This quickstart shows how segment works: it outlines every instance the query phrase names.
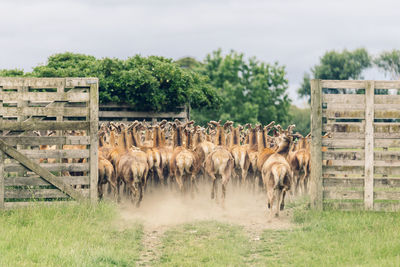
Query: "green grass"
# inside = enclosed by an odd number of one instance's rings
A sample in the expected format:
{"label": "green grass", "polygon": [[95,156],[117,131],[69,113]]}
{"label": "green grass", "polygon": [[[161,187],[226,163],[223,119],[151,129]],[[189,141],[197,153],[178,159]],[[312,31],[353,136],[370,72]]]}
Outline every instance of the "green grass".
{"label": "green grass", "polygon": [[114,222],[118,217],[115,207],[110,204],[102,203],[98,205],[82,204],[67,204],[52,206],[45,206],[38,204],[38,206],[8,211],[0,211],[0,266],[133,266],[138,258],[141,246],[142,226],[137,224],[128,229],[122,230],[117,229]]}
{"label": "green grass", "polygon": [[250,241],[243,231],[241,227],[215,222],[199,222],[199,223],[180,225],[166,232],[163,238],[163,245],[161,249],[161,257],[155,266],[244,266],[250,253]]}
{"label": "green grass", "polygon": [[297,211],[294,216],[294,221],[303,227],[288,231],[265,231],[262,238],[262,242],[259,247],[259,252],[261,256],[260,265],[268,261],[268,266],[400,266],[400,213],[356,212],[327,211],[321,212]]}
{"label": "green grass", "polygon": [[[319,212],[307,210],[307,198],[287,205],[294,211],[293,219],[295,226],[290,230],[265,230],[258,241],[251,240],[245,230],[239,226],[211,221],[197,222],[175,226],[168,229],[162,237],[159,258],[152,261],[154,266],[400,266],[400,213],[391,213],[358,211],[348,212],[329,210]],[[116,207],[104,202],[98,205],[65,203],[64,205],[50,206],[39,205],[33,208],[19,209],[8,211],[0,211],[0,266],[134,266],[141,252],[143,231],[142,225],[133,223],[130,228],[122,230],[117,227],[118,216]]]}

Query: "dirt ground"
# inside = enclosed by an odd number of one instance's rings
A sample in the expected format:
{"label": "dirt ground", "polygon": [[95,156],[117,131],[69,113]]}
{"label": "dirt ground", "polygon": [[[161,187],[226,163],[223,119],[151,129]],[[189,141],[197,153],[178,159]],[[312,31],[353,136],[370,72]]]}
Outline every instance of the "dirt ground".
{"label": "dirt ground", "polygon": [[225,208],[210,198],[210,192],[211,188],[208,184],[200,187],[194,198],[187,196],[183,196],[175,190],[161,189],[161,188],[149,190],[145,195],[140,208],[136,208],[128,202],[121,204],[120,211],[122,220],[121,225],[128,225],[134,222],[141,222],[144,226],[144,235],[143,239],[144,249],[140,260],[137,266],[147,266],[154,260],[160,256],[158,248],[161,244],[161,238],[165,231],[171,227],[180,224],[198,221],[211,220],[243,226],[251,241],[255,242],[259,241],[262,233],[265,229],[278,230],[290,229],[294,227],[290,220],[290,211],[287,210],[280,213],[280,217],[268,222],[265,193],[259,192],[253,192],[232,186],[228,186]]}

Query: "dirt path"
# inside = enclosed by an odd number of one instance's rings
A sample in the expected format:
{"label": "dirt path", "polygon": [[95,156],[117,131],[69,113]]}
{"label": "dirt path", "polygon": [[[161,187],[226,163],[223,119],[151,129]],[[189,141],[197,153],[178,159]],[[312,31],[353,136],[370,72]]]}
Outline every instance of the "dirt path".
{"label": "dirt path", "polygon": [[268,229],[275,230],[280,230],[293,228],[293,224],[290,221],[290,214],[286,211],[282,212],[280,218],[267,222],[267,217],[265,205],[265,195],[260,193],[253,193],[244,191],[239,189],[229,188],[227,192],[226,204],[224,209],[209,198],[209,187],[203,187],[194,199],[187,197],[182,197],[179,193],[159,190],[146,194],[141,206],[139,209],[133,207],[129,204],[121,205],[120,211],[122,218],[126,223],[139,221],[144,224],[143,251],[137,266],[151,266],[161,255],[161,239],[164,233],[170,228],[176,225],[198,221],[211,220],[239,225],[243,227],[251,242],[254,249],[254,257],[257,257],[256,248],[264,230]]}
{"label": "dirt path", "polygon": [[165,229],[160,228],[156,230],[154,229],[146,229],[145,227],[144,231],[144,235],[142,240],[143,244],[143,249],[140,257],[137,263],[135,264],[138,266],[153,266],[155,261],[161,256],[160,248],[161,244],[161,238],[163,235],[165,231]]}

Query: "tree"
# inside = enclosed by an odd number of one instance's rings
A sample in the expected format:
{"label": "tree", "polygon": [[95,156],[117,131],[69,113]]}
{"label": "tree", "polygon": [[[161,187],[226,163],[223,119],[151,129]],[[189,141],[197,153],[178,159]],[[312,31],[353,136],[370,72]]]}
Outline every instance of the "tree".
{"label": "tree", "polygon": [[400,79],[400,50],[397,50],[393,49],[395,50],[382,52],[374,61],[375,65],[389,75],[392,80],[395,80]]}
{"label": "tree", "polygon": [[184,57],[175,61],[175,63],[179,65],[181,68],[195,70],[202,66],[201,62],[197,61],[195,58],[191,57]]}
{"label": "tree", "polygon": [[272,65],[259,61],[255,58],[245,59],[244,54],[233,51],[223,57],[221,49],[207,55],[203,63],[198,70],[199,73],[209,77],[211,85],[218,93],[223,102],[220,108],[216,107],[213,111],[205,110],[195,110],[192,115],[195,120],[202,124],[210,120],[232,120],[239,123],[268,123],[273,120],[280,122],[285,122],[289,120],[289,114],[290,100],[287,94],[288,83],[285,68],[277,63]]}
{"label": "tree", "polygon": [[37,77],[99,77],[99,97],[101,103],[113,102],[122,103],[129,103],[138,110],[150,111],[171,111],[189,102],[195,108],[219,106],[220,100],[217,94],[208,83],[206,77],[188,69],[182,69],[170,59],[156,56],[142,57],[137,55],[124,60],[113,58],[109,58],[97,59],[92,56],[67,52],[62,54],[57,54],[49,57],[47,64],[35,67],[33,71],[30,75]]}
{"label": "tree", "polygon": [[[310,108],[300,108],[294,105],[292,105],[289,112],[291,116],[291,120],[289,124],[295,124],[296,126],[294,130],[296,132],[298,132],[305,136],[310,132],[310,119],[311,113]],[[284,126],[287,128],[288,124]]]}
{"label": "tree", "polygon": [[0,77],[19,77],[24,75],[24,71],[20,69],[3,69],[1,70],[0,71]]}
{"label": "tree", "polygon": [[[362,79],[361,75],[363,70],[371,66],[371,60],[369,55],[365,48],[360,48],[352,51],[349,51],[345,49],[341,52],[334,51],[329,51],[324,54],[320,59],[320,63],[311,68],[311,72],[314,79],[330,79],[337,80],[358,79]],[[309,98],[311,93],[310,84],[310,74],[306,73],[305,72],[301,86],[298,90],[299,97],[304,97]]]}

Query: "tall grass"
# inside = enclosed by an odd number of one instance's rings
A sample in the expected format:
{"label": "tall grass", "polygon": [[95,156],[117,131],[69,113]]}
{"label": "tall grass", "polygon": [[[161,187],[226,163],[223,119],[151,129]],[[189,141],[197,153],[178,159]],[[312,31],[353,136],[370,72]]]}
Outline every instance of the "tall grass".
{"label": "tall grass", "polygon": [[317,212],[297,210],[294,216],[294,221],[302,226],[289,231],[266,231],[263,235],[259,251],[262,256],[261,265],[265,262],[273,266],[287,265],[298,266],[400,266],[400,213],[384,213],[359,211],[355,212],[332,211]]}
{"label": "tall grass", "polygon": [[112,265],[125,266],[132,266],[138,258],[141,246],[142,226],[136,224],[127,229],[121,230],[117,229],[114,222],[118,217],[114,206],[106,203],[101,203],[97,205],[83,204],[64,204],[53,206],[44,206],[39,204],[38,206],[7,211],[0,211],[0,266],[108,266]]}

